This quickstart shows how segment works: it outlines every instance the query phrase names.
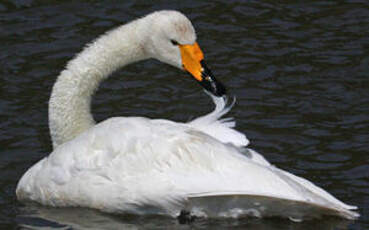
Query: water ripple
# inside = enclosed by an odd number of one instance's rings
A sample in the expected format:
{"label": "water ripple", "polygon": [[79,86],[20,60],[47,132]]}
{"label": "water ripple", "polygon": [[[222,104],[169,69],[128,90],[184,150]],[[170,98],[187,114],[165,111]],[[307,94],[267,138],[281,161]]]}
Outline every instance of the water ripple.
{"label": "water ripple", "polygon": [[[95,225],[102,228],[111,225],[135,228],[142,225],[147,229],[163,227],[177,228],[177,224],[165,218],[113,217],[94,213],[84,210],[44,210],[39,207],[22,207],[15,199],[14,190],[17,182],[26,169],[51,151],[51,146],[47,122],[47,102],[55,78],[69,60],[88,42],[107,30],[157,9],[179,9],[191,18],[197,30],[200,44],[215,75],[227,85],[231,94],[237,95],[237,103],[230,115],[236,117],[239,130],[246,133],[251,142],[251,147],[260,152],[275,165],[312,181],[348,203],[359,205],[362,218],[353,224],[330,219],[306,222],[297,225],[283,220],[246,220],[198,222],[198,228],[220,229],[229,227],[259,229],[332,229],[339,228],[362,229],[369,228],[369,170],[368,148],[369,132],[369,41],[369,4],[366,0],[285,2],[265,1],[125,1],[69,1],[5,0],[0,3],[0,119],[0,207],[0,225],[10,229],[18,225],[43,226],[62,228],[69,225],[57,218],[72,213],[77,216],[88,212],[77,220],[70,217],[67,223],[75,223],[78,229],[93,218]],[[206,113],[212,109],[209,99],[186,74],[153,60],[130,66],[116,73],[107,81],[102,84],[93,101],[93,110],[96,120],[100,121],[112,116],[146,116],[184,121]],[[27,217],[27,212],[38,213],[35,217]],[[49,212],[57,214],[46,217],[42,215]]]}

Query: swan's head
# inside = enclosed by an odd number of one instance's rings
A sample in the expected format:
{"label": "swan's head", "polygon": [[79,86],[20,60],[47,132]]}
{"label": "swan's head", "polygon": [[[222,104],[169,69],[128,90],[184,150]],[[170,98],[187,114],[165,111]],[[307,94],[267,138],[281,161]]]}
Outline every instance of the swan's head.
{"label": "swan's head", "polygon": [[145,49],[150,56],[160,61],[174,66],[190,73],[197,82],[209,92],[216,96],[223,96],[226,92],[225,87],[214,77],[210,70],[206,65],[204,60],[204,56],[196,40],[196,33],[191,23],[188,18],[179,12],[175,11],[159,11],[145,17],[144,19],[147,23],[144,28],[149,35],[145,38]]}

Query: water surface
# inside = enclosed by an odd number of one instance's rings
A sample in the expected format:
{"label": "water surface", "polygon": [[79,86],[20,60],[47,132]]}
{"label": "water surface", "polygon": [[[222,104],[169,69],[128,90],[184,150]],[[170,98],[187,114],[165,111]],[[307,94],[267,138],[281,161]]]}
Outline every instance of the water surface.
{"label": "water surface", "polygon": [[[203,229],[365,229],[369,228],[369,159],[368,155],[369,121],[369,6],[368,1],[307,1],[291,4],[281,1],[138,1],[131,2],[109,1],[69,1],[5,0],[0,3],[0,203],[0,229],[24,228],[45,229],[184,229],[188,228]],[[162,9],[177,9],[186,14],[192,21],[197,30],[199,43],[204,51],[208,64],[215,74],[237,98],[237,103],[229,115],[236,117],[238,130],[245,133],[251,141],[251,147],[261,153],[272,163],[283,169],[308,179],[325,189],[341,200],[358,206],[362,217],[354,222],[333,218],[296,223],[281,219],[199,220],[191,226],[179,225],[176,220],[163,217],[114,216],[84,209],[55,209],[36,206],[25,206],[16,201],[15,187],[22,174],[33,164],[47,155],[51,150],[47,119],[47,104],[52,86],[58,74],[72,57],[87,43],[105,31],[153,11]],[[100,121],[113,116],[141,116],[186,121],[210,111],[213,105],[197,84],[184,73],[153,60],[132,65],[120,71],[103,83],[93,101],[93,112],[96,120]]]}

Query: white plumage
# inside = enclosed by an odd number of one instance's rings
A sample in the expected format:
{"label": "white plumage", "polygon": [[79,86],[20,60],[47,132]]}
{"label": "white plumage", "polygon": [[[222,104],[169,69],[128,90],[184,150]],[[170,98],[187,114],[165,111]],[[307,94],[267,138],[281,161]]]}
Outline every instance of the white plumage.
{"label": "white plumage", "polygon": [[212,97],[216,107],[214,112],[187,123],[180,123],[167,120],[151,119],[140,117],[122,117],[112,118],[95,125],[90,110],[91,97],[101,81],[118,68],[133,62],[149,58],[155,58],[182,69],[181,55],[178,47],[168,42],[174,39],[181,44],[193,44],[196,40],[194,29],[186,17],[176,11],[159,11],[111,31],[99,38],[68,64],[55,83],[49,105],[50,127],[54,150],[51,154],[30,168],[21,179],[17,187],[17,198],[23,201],[35,201],[41,204],[60,207],[73,206],[95,208],[106,212],[147,214],[151,213],[175,216],[183,209],[191,211],[193,215],[214,216],[240,216],[244,215],[267,216],[281,216],[300,219],[325,215],[336,215],[350,219],[357,218],[358,214],[349,210],[357,208],[343,203],[305,179],[293,175],[269,164],[261,155],[246,147],[249,142],[245,135],[233,129],[236,123],[230,119],[219,119],[231,108],[222,97]]}

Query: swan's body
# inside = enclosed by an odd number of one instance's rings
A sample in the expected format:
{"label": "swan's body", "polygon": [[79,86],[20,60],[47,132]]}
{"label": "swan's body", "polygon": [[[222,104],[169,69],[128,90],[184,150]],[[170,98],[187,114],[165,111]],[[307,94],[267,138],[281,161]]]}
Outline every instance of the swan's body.
{"label": "swan's body", "polygon": [[[340,216],[351,219],[356,218],[358,214],[349,210],[357,208],[343,203],[310,182],[270,165],[261,155],[244,147],[249,143],[244,135],[232,129],[235,122],[218,119],[230,109],[226,107],[223,98],[212,97],[217,105],[215,112],[186,123],[179,123],[166,120],[154,120],[140,117],[112,118],[96,125],[90,113],[90,100],[99,83],[116,69],[133,62],[153,57],[179,68],[183,66],[189,72],[206,88],[220,95],[224,91],[212,77],[206,78],[210,82],[205,82],[203,70],[194,60],[202,61],[199,49],[195,45],[196,37],[192,25],[184,15],[173,11],[160,11],[117,28],[98,39],[68,64],[67,68],[60,75],[53,89],[49,105],[50,127],[54,151],[27,171],[18,184],[17,191],[18,200],[35,201],[42,204],[61,207],[70,206],[90,207],[109,212],[124,213],[147,213],[166,214],[174,216],[184,209],[199,215],[216,216],[236,216],[248,214],[264,216],[282,216],[295,218],[314,217],[326,214]],[[189,48],[198,52],[188,60],[183,50]],[[176,45],[177,41],[180,45],[180,50]]]}

